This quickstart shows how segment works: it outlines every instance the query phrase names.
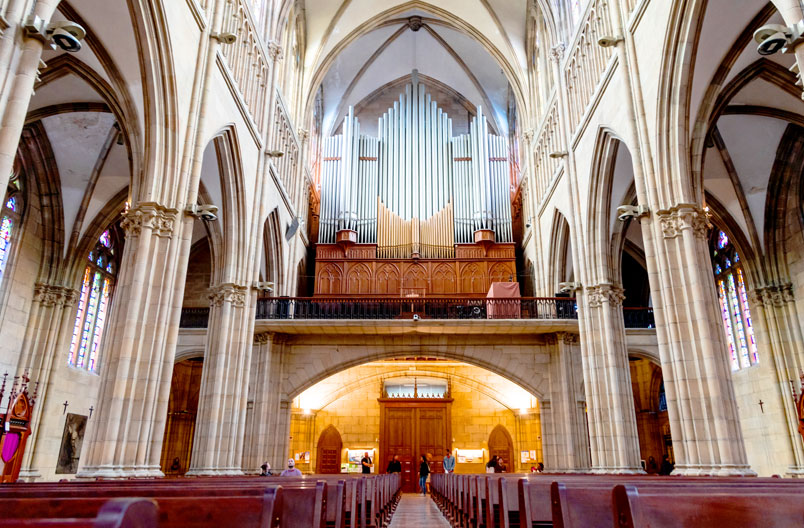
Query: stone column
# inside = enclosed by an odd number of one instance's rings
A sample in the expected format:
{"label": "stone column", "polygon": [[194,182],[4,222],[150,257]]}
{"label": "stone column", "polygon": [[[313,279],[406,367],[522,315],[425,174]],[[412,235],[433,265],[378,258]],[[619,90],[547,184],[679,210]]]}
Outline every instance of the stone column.
{"label": "stone column", "polygon": [[717,301],[707,241],[709,227],[705,212],[696,204],[679,204],[671,208],[657,211],[653,220],[643,220],[643,229],[651,231],[650,242],[645,245],[657,326],[657,333],[676,464],[674,473],[689,475],[751,475],[755,473],[749,468],[739,422],[724,331]]}
{"label": "stone column", "polygon": [[540,402],[542,414],[544,457],[546,470],[554,472],[586,472],[590,469],[589,446],[589,438],[585,415],[582,388],[582,363],[578,334],[559,333],[556,342],[550,349],[549,377],[550,383],[550,399]]}
{"label": "stone column", "polygon": [[583,317],[581,337],[584,382],[588,414],[592,468],[595,473],[641,473],[640,452],[622,310],[623,289],[610,283],[601,283],[587,288],[579,301],[584,304],[579,310]]}
{"label": "stone column", "polygon": [[210,315],[208,327],[198,411],[194,435],[192,456],[188,475],[240,475],[245,431],[245,418],[253,333],[252,294],[247,286],[225,283],[212,289],[210,296]]}
{"label": "stone column", "polygon": [[757,340],[768,344],[767,350],[772,361],[777,387],[776,391],[790,442],[792,463],[788,471],[790,476],[804,477],[804,443],[798,431],[798,416],[796,411],[794,395],[799,388],[799,374],[804,371],[803,343],[799,318],[792,284],[785,283],[781,285],[772,285],[755,288],[749,294],[749,298]]}
{"label": "stone column", "polygon": [[98,409],[90,425],[78,477],[161,477],[160,459],[174,359],[185,267],[181,262],[188,254],[181,249],[190,240],[175,235],[179,214],[177,210],[152,202],[142,202],[128,212],[122,224],[126,234],[126,242],[116,285],[104,344]]}
{"label": "stone column", "polygon": [[69,345],[70,330],[74,323],[73,307],[78,295],[76,290],[62,286],[37,283],[34,290],[33,302],[30,314],[18,369],[18,375],[28,372],[32,381],[38,383],[38,391],[37,404],[34,408],[32,419],[32,432],[28,440],[20,474],[21,479],[32,480],[41,476],[37,468],[42,454],[36,449],[42,427],[42,418],[52,383],[50,377],[54,369],[54,359],[63,356]]}
{"label": "stone column", "polygon": [[[248,427],[247,452],[243,465],[249,470],[259,467],[263,462],[268,461],[274,469],[283,469],[288,450],[290,405],[283,406],[284,397],[282,383],[283,357],[285,336],[280,334],[264,333],[255,335],[252,382],[253,403],[252,420]],[[283,411],[287,413],[287,424],[280,418]]]}

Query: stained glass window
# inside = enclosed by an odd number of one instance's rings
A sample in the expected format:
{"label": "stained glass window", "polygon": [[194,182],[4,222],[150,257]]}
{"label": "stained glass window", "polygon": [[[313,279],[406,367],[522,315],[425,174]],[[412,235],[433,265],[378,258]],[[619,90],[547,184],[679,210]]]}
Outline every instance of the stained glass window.
{"label": "stained glass window", "polygon": [[68,365],[93,372],[98,372],[98,362],[103,333],[110,305],[116,267],[114,261],[114,248],[119,238],[115,228],[109,228],[101,234],[95,246],[88,254],[88,262],[83,276],[81,292],[78,302],[77,313],[68,356]]}
{"label": "stained glass window", "polygon": [[7,197],[6,202],[0,214],[0,282],[2,281],[8,262],[11,258],[15,235],[19,225],[21,225],[22,205],[21,185],[18,175],[13,174],[10,181],[7,191]]}
{"label": "stained glass window", "polygon": [[758,362],[758,353],[747,296],[747,292],[740,257],[730,239],[724,231],[715,230],[710,241],[711,254],[720,309],[727,341],[732,370],[738,370],[752,366]]}

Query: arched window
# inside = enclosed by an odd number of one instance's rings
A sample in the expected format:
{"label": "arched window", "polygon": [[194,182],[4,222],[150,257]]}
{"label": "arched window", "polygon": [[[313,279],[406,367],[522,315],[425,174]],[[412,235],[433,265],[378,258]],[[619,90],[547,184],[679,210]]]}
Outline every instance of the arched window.
{"label": "arched window", "polygon": [[6,201],[0,214],[0,283],[2,282],[8,262],[11,258],[13,241],[21,223],[23,208],[23,200],[21,182],[18,174],[12,174],[6,195]]}
{"label": "arched window", "polygon": [[109,307],[117,269],[117,258],[119,253],[118,242],[120,238],[115,228],[109,228],[101,234],[95,246],[88,256],[88,262],[84,273],[68,360],[70,366],[94,372],[98,371],[98,354],[105,324],[109,311]]}
{"label": "arched window", "polygon": [[720,309],[729,348],[732,370],[736,371],[758,363],[757,349],[747,297],[746,286],[740,256],[725,232],[715,229],[712,234],[710,240],[711,257]]}

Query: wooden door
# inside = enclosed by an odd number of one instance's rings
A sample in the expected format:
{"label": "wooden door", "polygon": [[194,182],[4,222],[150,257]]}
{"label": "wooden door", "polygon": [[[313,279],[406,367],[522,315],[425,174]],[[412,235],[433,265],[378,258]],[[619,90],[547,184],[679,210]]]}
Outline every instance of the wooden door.
{"label": "wooden door", "polygon": [[501,425],[497,425],[492,431],[489,438],[489,454],[491,458],[495,455],[503,458],[504,462],[507,467],[507,472],[516,472],[516,462],[514,458],[514,454],[513,443],[510,435],[505,427]]}
{"label": "wooden door", "polygon": [[442,472],[444,452],[451,447],[450,399],[424,401],[416,399],[380,399],[381,412],[380,451],[378,472],[384,472],[394,455],[398,455],[402,466],[403,492],[418,492],[418,473],[422,454],[431,454],[430,465],[432,472]]}
{"label": "wooden door", "polygon": [[341,472],[341,464],[342,442],[340,434],[334,426],[330,425],[322,432],[319,438],[317,450],[317,466],[316,473],[323,474],[336,474]]}
{"label": "wooden door", "polygon": [[162,451],[161,468],[164,474],[173,476],[185,474],[189,467],[198,402],[200,390],[203,362],[201,358],[194,358],[177,363],[174,367],[168,407],[168,412]]}

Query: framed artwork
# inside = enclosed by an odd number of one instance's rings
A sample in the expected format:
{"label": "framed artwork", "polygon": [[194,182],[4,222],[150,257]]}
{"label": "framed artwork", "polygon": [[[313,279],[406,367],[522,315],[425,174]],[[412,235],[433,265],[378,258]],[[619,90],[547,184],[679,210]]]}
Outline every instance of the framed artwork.
{"label": "framed artwork", "polygon": [[73,474],[77,473],[81,451],[88,416],[69,413],[67,413],[59,455],[55,474]]}

